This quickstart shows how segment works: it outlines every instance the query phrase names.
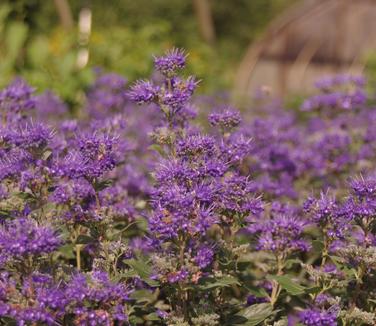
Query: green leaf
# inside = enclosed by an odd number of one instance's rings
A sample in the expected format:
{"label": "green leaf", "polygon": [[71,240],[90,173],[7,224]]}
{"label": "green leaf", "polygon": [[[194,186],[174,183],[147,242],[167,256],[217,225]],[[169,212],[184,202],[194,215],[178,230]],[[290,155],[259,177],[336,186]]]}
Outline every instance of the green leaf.
{"label": "green leaf", "polygon": [[119,274],[116,275],[111,277],[111,281],[115,282],[116,283],[120,282],[121,280],[131,278],[136,277],[138,276],[136,272],[134,270],[130,270],[132,271],[129,271]]}
{"label": "green leaf", "polygon": [[13,62],[15,61],[22,47],[26,40],[28,29],[26,25],[20,22],[14,22],[8,25],[10,26],[7,29],[5,37],[5,42],[7,51],[7,55],[9,59]]}
{"label": "green leaf", "polygon": [[95,240],[91,237],[86,235],[79,235],[76,242],[78,243],[76,244],[88,244],[93,242]]}
{"label": "green leaf", "polygon": [[154,301],[154,295],[150,291],[143,289],[141,290],[134,291],[131,295],[131,298],[137,300],[137,302],[142,303],[140,302],[146,303],[150,303]]}
{"label": "green leaf", "polygon": [[337,269],[342,271],[347,276],[348,280],[349,282],[350,280],[351,279],[356,278],[356,269],[347,267],[344,263],[343,258],[336,256],[329,256],[329,257],[336,267]]}
{"label": "green leaf", "polygon": [[299,266],[302,262],[301,260],[297,259],[288,259],[287,261],[286,259],[285,266],[285,267],[289,269],[290,268],[295,264],[299,264]]}
{"label": "green leaf", "polygon": [[157,281],[149,278],[150,279],[146,279],[144,280],[149,286],[153,287],[156,287],[160,285],[161,284]]}
{"label": "green leaf", "polygon": [[15,195],[15,196],[22,199],[26,201],[27,200],[35,199],[34,198],[34,197],[31,193],[25,192],[18,192],[13,194]]}
{"label": "green leaf", "polygon": [[329,257],[336,266],[337,268],[341,268],[343,264],[343,259],[340,257],[332,255],[329,256]]}
{"label": "green leaf", "polygon": [[46,37],[42,36],[38,36],[28,45],[27,50],[28,58],[33,66],[35,67],[39,67],[46,63],[48,61],[49,49],[48,39]]}
{"label": "green leaf", "polygon": [[246,286],[246,288],[249,292],[257,297],[267,297],[268,295],[268,294],[264,288],[250,286]]}
{"label": "green leaf", "polygon": [[112,184],[112,180],[103,180],[105,181],[101,181],[94,184],[94,189],[98,192],[103,190],[108,187]]}
{"label": "green leaf", "polygon": [[239,315],[233,315],[226,318],[226,322],[225,324],[226,326],[239,325],[244,325],[247,321],[247,319],[246,318]]}
{"label": "green leaf", "polygon": [[[76,55],[73,51],[68,53],[64,56],[60,58],[60,63],[57,67],[57,68],[62,79],[66,80],[69,79],[69,78],[76,68]],[[69,84],[65,84],[65,86],[69,87],[71,85]]]}
{"label": "green leaf", "polygon": [[218,287],[228,287],[232,285],[240,285],[239,281],[235,278],[231,276],[224,276],[220,278],[214,278],[206,279],[204,284],[203,284],[199,287],[204,290],[210,289]]}
{"label": "green leaf", "polygon": [[3,33],[3,28],[6,26],[5,21],[9,14],[11,13],[12,9],[10,5],[6,3],[4,3],[0,5],[0,35],[4,34]]}
{"label": "green leaf", "polygon": [[319,252],[321,254],[324,248],[324,245],[322,241],[318,240],[313,240],[312,242],[312,246],[315,252]]}
{"label": "green leaf", "polygon": [[314,286],[312,287],[306,288],[305,291],[306,293],[311,294],[318,294],[322,289],[322,288],[318,286]]}
{"label": "green leaf", "polygon": [[73,252],[74,247],[73,244],[67,244],[62,246],[61,246],[58,251],[66,258],[68,259],[72,259],[76,257],[75,256]]}
{"label": "green leaf", "polygon": [[149,148],[151,150],[153,150],[157,152],[162,156],[165,156],[165,153],[162,147],[161,146],[157,144],[152,144],[154,145],[150,145]]}
{"label": "green leaf", "polygon": [[246,308],[239,312],[237,315],[241,315],[239,316],[244,317],[248,320],[247,321],[244,325],[249,326],[255,326],[261,323],[273,313],[273,309],[270,303],[259,303],[261,304],[256,304]]}
{"label": "green leaf", "polygon": [[278,282],[280,286],[292,295],[300,295],[304,293],[305,287],[302,286],[292,281],[291,277],[287,275],[268,275],[267,278],[268,279],[274,280]]}
{"label": "green leaf", "polygon": [[0,216],[3,217],[9,217],[12,213],[12,211],[4,209],[0,209]]}
{"label": "green leaf", "polygon": [[149,277],[151,273],[151,269],[149,265],[142,261],[133,259],[130,259],[126,261],[126,264],[133,268],[138,274],[142,279],[149,278]]}
{"label": "green leaf", "polygon": [[133,259],[130,259],[126,261],[127,266],[128,265],[134,270],[135,274],[134,276],[138,276],[149,285],[152,286],[158,286],[159,284],[157,281],[150,279],[151,273],[152,273],[151,268],[147,263],[142,261]]}
{"label": "green leaf", "polygon": [[147,320],[150,321],[159,321],[162,319],[155,313],[151,313],[145,316],[146,321]]}
{"label": "green leaf", "polygon": [[129,318],[130,325],[140,325],[144,324],[144,320],[141,318],[137,316],[133,315],[132,314]]}
{"label": "green leaf", "polygon": [[136,220],[138,228],[142,231],[146,232],[148,229],[148,223],[146,219],[142,217],[140,217]]}

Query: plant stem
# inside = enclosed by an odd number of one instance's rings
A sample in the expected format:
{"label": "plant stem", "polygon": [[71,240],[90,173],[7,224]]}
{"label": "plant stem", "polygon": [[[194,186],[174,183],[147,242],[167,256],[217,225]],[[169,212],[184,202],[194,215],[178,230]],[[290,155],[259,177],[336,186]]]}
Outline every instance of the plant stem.
{"label": "plant stem", "polygon": [[[273,308],[277,301],[280,293],[281,292],[281,288],[278,282],[274,280],[272,282],[272,292],[270,298],[270,302]],[[282,275],[283,273],[283,265],[284,267],[282,256],[281,258],[278,254],[276,257],[277,267],[277,275]]]}
{"label": "plant stem", "polygon": [[[179,294],[181,302],[182,309],[184,317],[185,320],[188,321],[188,316],[187,297],[188,293],[186,291],[183,287],[183,282],[179,282]],[[185,239],[183,235],[181,238],[181,241],[179,253],[179,259],[180,267],[178,268],[182,268],[184,265],[185,242]]]}
{"label": "plant stem", "polygon": [[81,249],[82,245],[81,244],[77,244],[75,245],[76,255],[76,260],[77,268],[80,272],[81,268]]}
{"label": "plant stem", "polygon": [[[326,236],[324,236],[324,246],[322,254],[322,262],[321,260],[320,270],[324,269],[323,268],[326,263],[326,262],[328,255],[328,240]],[[326,230],[323,231],[326,232]]]}
{"label": "plant stem", "polygon": [[351,304],[351,310],[352,310],[356,307],[356,303],[359,297],[361,291],[362,279],[364,275],[365,269],[365,267],[361,264],[358,271],[356,279],[356,285],[355,289],[354,294],[352,297]]}

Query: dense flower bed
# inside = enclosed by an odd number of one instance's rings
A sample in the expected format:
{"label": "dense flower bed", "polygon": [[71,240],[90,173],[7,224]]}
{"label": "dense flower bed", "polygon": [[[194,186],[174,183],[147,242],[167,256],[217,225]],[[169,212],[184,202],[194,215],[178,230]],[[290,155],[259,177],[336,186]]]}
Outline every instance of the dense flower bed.
{"label": "dense flower bed", "polygon": [[[125,79],[118,75],[98,73],[97,81],[87,92],[85,107],[75,116],[51,91],[37,95],[23,80],[17,79],[0,92],[1,125],[0,132],[0,216],[0,323],[7,325],[224,325],[374,325],[376,302],[376,179],[374,165],[376,157],[376,112],[365,90],[365,79],[354,76],[336,76],[318,81],[318,94],[305,100],[300,110],[289,110],[261,95],[251,113],[243,114],[215,98],[191,97],[199,83],[194,77],[182,77],[187,57],[183,51],[174,49],[154,59],[157,74],[150,80],[139,81],[129,87]],[[195,120],[198,108],[209,111],[206,121],[200,124]]]}

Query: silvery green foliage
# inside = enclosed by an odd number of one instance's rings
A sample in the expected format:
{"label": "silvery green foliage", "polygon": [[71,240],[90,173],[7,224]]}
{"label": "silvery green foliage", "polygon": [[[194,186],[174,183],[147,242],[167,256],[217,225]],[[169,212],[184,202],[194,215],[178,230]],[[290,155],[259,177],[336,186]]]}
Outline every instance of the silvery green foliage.
{"label": "silvery green foliage", "polygon": [[360,310],[359,308],[355,307],[353,310],[349,311],[342,311],[341,313],[343,319],[347,322],[356,324],[360,324],[364,323],[366,325],[374,325],[376,321],[376,318],[374,313],[372,313]]}
{"label": "silvery green foliage", "polygon": [[204,314],[194,318],[192,318],[192,324],[195,326],[214,326],[219,325],[219,320],[220,316],[214,313],[212,314]]}

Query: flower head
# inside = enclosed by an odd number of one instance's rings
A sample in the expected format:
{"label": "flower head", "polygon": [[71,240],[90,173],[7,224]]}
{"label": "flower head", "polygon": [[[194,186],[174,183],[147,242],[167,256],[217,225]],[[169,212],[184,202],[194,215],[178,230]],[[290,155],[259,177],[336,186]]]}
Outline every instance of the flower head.
{"label": "flower head", "polygon": [[146,81],[140,80],[142,81],[138,81],[133,85],[128,93],[128,95],[130,99],[138,104],[142,104],[149,103],[153,102],[156,98],[159,89],[158,87],[153,85],[151,81]]}
{"label": "flower head", "polygon": [[10,84],[4,89],[0,93],[0,109],[10,113],[18,113],[22,111],[27,111],[35,107],[35,99],[33,96],[34,89],[27,84],[23,79],[17,78]]}
{"label": "flower head", "polygon": [[214,126],[219,126],[224,129],[231,129],[236,127],[241,123],[241,119],[240,112],[236,110],[228,109],[221,112],[211,113],[208,118],[211,125]]}
{"label": "flower head", "polygon": [[0,131],[0,135],[4,142],[8,144],[16,147],[25,149],[40,148],[46,147],[51,139],[53,138],[54,132],[43,124],[38,122],[29,121],[23,122],[11,128],[8,126],[4,128]]}
{"label": "flower head", "polygon": [[20,259],[27,255],[38,255],[51,252],[58,248],[63,241],[57,236],[55,231],[50,226],[39,226],[34,220],[27,218],[18,218],[18,219],[6,222],[4,226],[0,228],[0,247],[2,252],[7,254],[10,257]]}
{"label": "flower head", "polygon": [[177,71],[182,69],[185,67],[185,63],[187,55],[185,54],[184,50],[173,48],[175,49],[169,50],[167,51],[164,56],[155,56],[154,59],[154,63],[156,70],[160,71],[161,73],[167,77],[170,77],[174,75]]}
{"label": "flower head", "polygon": [[264,250],[282,253],[290,253],[296,251],[307,251],[309,248],[308,242],[304,240],[302,235],[307,223],[294,216],[282,215],[277,214],[271,218],[260,221],[258,221],[248,227],[250,232],[258,235],[256,248],[259,250]]}
{"label": "flower head", "polygon": [[301,312],[300,315],[300,321],[301,321],[303,325],[310,326],[337,326],[337,317],[338,313],[337,309],[323,310],[319,310],[314,308],[312,309],[307,309]]}

